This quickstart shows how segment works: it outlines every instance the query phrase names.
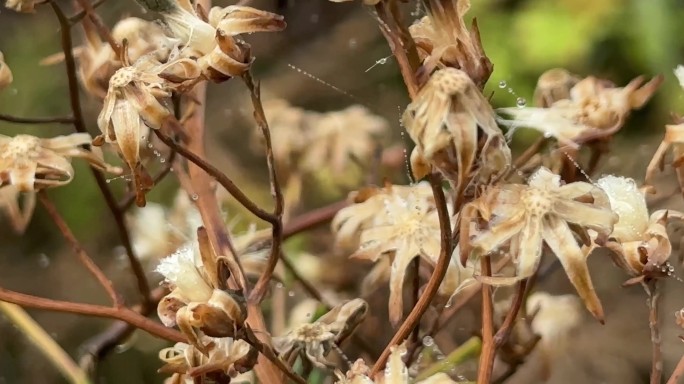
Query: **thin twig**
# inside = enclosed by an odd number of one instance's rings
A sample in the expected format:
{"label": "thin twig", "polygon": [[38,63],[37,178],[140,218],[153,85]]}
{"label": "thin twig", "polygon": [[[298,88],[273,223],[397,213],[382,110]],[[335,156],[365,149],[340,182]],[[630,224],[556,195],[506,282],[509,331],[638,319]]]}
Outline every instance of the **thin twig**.
{"label": "thin twig", "polygon": [[262,209],[255,203],[249,199],[246,194],[239,189],[230,178],[205,160],[199,155],[183,145],[175,141],[159,130],[153,130],[159,139],[172,149],[212,177],[222,186],[242,205],[249,211],[257,217],[272,224],[277,221],[277,217]]}
{"label": "thin twig", "polygon": [[38,194],[39,199],[49,215],[56,225],[80,261],[95,278],[107,293],[116,307],[123,307],[124,303],[122,298],[116,291],[111,281],[86,252],[75,237],[55,207],[48,197],[45,191],[39,191]]}
{"label": "thin twig", "polygon": [[660,291],[657,278],[642,284],[648,296],[649,318],[649,326],[651,334],[652,350],[652,366],[650,380],[650,384],[660,384],[663,371],[663,360],[661,346],[662,341],[659,324],[658,311],[658,304],[660,293]]}
{"label": "thin twig", "polygon": [[[75,25],[88,15],[88,11],[82,10],[76,14],[69,17],[69,22],[71,26]],[[106,1],[107,0],[96,0],[92,5],[92,9],[96,9]]]}
{"label": "thin twig", "polygon": [[29,295],[5,289],[0,287],[0,301],[12,303],[26,307],[52,311],[69,313],[120,320],[130,324],[155,336],[164,339],[175,342],[187,342],[187,339],[180,333],[174,329],[165,326],[141,315],[132,309],[125,307],[118,308],[96,305],[55,300]]}
{"label": "thin twig", "polygon": [[90,382],[86,374],[48,333],[18,305],[4,302],[0,302],[0,310],[11,322],[16,328],[22,332],[31,343],[33,343],[37,350],[45,356],[62,374],[71,384],[89,384]]}
{"label": "thin twig", "polygon": [[297,234],[323,224],[329,221],[343,208],[349,205],[349,201],[345,199],[313,210],[294,217],[285,223],[283,231],[283,239],[287,239]]}
{"label": "thin twig", "polygon": [[[491,378],[495,354],[495,349],[493,315],[492,288],[488,284],[483,284],[482,289],[482,352],[480,356],[477,384],[490,384]],[[492,271],[490,257],[486,256],[481,257],[481,272],[482,276],[492,276]]]}
{"label": "thin twig", "polygon": [[494,337],[494,348],[495,350],[506,342],[510,334],[513,325],[525,299],[526,292],[527,280],[523,280],[518,283],[517,289],[513,298],[511,306],[501,326],[497,331]]}
{"label": "thin twig", "polygon": [[[76,0],[86,14],[89,19],[95,27],[101,39],[107,41],[111,48],[116,53],[121,61],[122,56],[122,52],[121,45],[115,40],[107,26],[103,22],[99,15],[95,11],[93,6],[89,0]],[[68,25],[71,26],[70,22],[67,18]]]}
{"label": "thin twig", "polygon": [[668,378],[667,384],[678,384],[680,378],[684,377],[684,354],[680,359],[673,372],[669,379]]}
{"label": "thin twig", "polygon": [[[98,170],[91,166],[91,170],[96,180],[98,186],[115,221],[121,242],[126,252],[131,268],[134,273],[138,289],[143,306],[149,305],[148,301],[150,289],[143,267],[133,250],[130,238],[123,214],[118,208],[118,204],[114,196],[109,188],[105,178]],[[66,69],[69,91],[70,104],[74,118],[74,127],[77,132],[87,133],[79,99],[79,87],[76,73],[76,66],[73,51],[73,44],[68,21],[64,13],[58,5],[52,0],[50,0],[50,4],[54,11],[60,24],[61,42],[65,60]]]}
{"label": "thin twig", "polygon": [[440,225],[440,254],[432,274],[420,298],[405,320],[401,325],[378,359],[375,363],[371,371],[371,377],[374,377],[384,366],[390,354],[390,348],[395,345],[399,344],[409,336],[409,335],[418,324],[422,316],[426,312],[440,285],[446,273],[452,252],[451,245],[451,228],[450,219],[447,207],[447,203],[441,183],[441,178],[438,174],[433,174],[428,177],[430,182],[434,196]]}
{"label": "thin twig", "polygon": [[53,123],[60,124],[74,124],[74,118],[69,116],[65,117],[19,117],[6,114],[0,114],[0,121],[4,121],[13,123],[24,124],[49,124]]}
{"label": "thin twig", "polygon": [[282,245],[283,237],[283,227],[282,220],[284,209],[284,200],[281,188],[277,177],[270,132],[261,101],[260,90],[259,84],[255,83],[249,70],[242,78],[250,91],[251,99],[254,110],[254,118],[261,131],[265,141],[267,165],[269,172],[270,187],[275,206],[272,214],[277,220],[271,222],[272,228],[272,235],[271,248],[267,264],[250,294],[248,300],[258,304],[263,300],[280,256],[280,249]]}

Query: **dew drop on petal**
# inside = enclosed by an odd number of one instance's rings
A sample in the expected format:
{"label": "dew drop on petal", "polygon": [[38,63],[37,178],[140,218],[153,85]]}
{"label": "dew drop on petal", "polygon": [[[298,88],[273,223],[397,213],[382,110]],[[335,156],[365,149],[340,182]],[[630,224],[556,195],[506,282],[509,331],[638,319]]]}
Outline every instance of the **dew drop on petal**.
{"label": "dew drop on petal", "polygon": [[518,97],[516,100],[516,104],[518,108],[524,108],[526,105],[526,99],[522,97]]}

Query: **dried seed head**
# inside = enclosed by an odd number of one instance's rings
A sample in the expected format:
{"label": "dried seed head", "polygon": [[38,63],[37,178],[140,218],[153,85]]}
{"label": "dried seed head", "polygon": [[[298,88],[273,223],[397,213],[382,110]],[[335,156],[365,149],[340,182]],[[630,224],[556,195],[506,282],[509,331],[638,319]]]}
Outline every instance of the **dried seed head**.
{"label": "dried seed head", "polygon": [[203,275],[201,271],[202,266],[199,262],[193,250],[189,248],[181,248],[173,254],[161,260],[155,272],[162,274],[167,282],[178,288],[178,293],[190,301],[202,302],[207,300],[212,296],[213,288]]}
{"label": "dried seed head", "polygon": [[116,174],[120,173],[121,169],[107,165],[98,153],[85,150],[81,146],[90,143],[91,137],[83,132],[69,135],[45,139],[27,135],[19,135],[12,137],[0,135],[0,185],[11,184],[23,192],[64,185],[70,182],[74,174],[70,161],[74,157],[85,158],[92,165],[100,170],[104,170]]}
{"label": "dried seed head", "polygon": [[563,145],[575,147],[585,142],[600,138],[608,137],[616,133],[623,125],[632,110],[641,108],[651,97],[662,82],[662,76],[658,76],[645,84],[642,76],[636,78],[624,87],[616,87],[609,82],[591,76],[577,82],[570,90],[569,98],[557,100],[548,108],[504,108],[497,110],[512,117],[508,119],[499,119],[499,123],[511,128],[510,135],[519,127],[527,127],[542,131],[546,136],[556,138]]}
{"label": "dried seed head", "polygon": [[534,98],[535,106],[545,108],[549,107],[557,101],[570,98],[570,91],[581,79],[562,68],[554,68],[543,73],[539,78],[534,94]]}
{"label": "dried seed head", "polygon": [[0,52],[0,91],[8,87],[13,81],[13,76],[11,71],[9,67],[4,60],[4,56],[2,52]]}
{"label": "dried seed head", "polygon": [[[488,102],[465,72],[452,68],[445,68],[435,72],[421,90],[415,99],[407,108],[403,116],[403,122],[407,131],[426,160],[446,176],[459,192],[465,189],[471,179],[485,182],[493,176],[506,170],[510,163],[510,151],[496,123],[493,112]],[[478,165],[475,160],[478,152],[483,161]],[[479,147],[480,137],[484,143]]]}
{"label": "dried seed head", "polygon": [[422,59],[430,72],[432,68],[445,66],[462,70],[469,76],[479,89],[483,89],[493,70],[493,66],[483,49],[476,21],[474,21],[470,30],[466,27],[463,17],[470,7],[470,0],[429,0],[425,2],[428,15],[418,21],[409,27],[409,32],[415,41]]}

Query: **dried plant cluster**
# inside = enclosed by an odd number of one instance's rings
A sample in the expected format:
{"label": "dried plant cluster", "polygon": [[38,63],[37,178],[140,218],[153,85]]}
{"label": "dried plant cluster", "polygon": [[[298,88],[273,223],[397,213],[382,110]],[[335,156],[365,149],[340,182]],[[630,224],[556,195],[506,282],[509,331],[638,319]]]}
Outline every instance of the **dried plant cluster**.
{"label": "dried plant cluster", "polygon": [[[2,114],[0,120],[31,124],[60,123],[73,125],[75,132],[68,135],[0,135],[0,212],[17,235],[26,231],[38,199],[78,258],[106,292],[112,305],[95,305],[39,298],[0,287],[0,301],[36,308],[109,318],[121,321],[89,345],[99,358],[136,328],[176,344],[160,351],[160,373],[168,375],[166,383],[313,382],[406,384],[411,383],[504,382],[493,369],[495,360],[514,372],[535,348],[543,351],[547,372],[584,315],[582,306],[601,323],[606,317],[586,260],[595,251],[609,252],[629,284],[642,284],[649,298],[654,357],[650,383],[660,383],[663,372],[657,314],[660,281],[674,275],[668,223],[683,220],[684,214],[671,209],[650,210],[645,194],[656,190],[655,177],[673,167],[684,195],[684,120],[678,117],[665,128],[665,135],[641,181],[611,174],[593,179],[602,153],[633,111],[646,105],[665,78],[659,75],[647,82],[641,75],[623,87],[592,76],[583,77],[556,67],[540,75],[532,106],[494,109],[483,90],[494,68],[484,49],[476,21],[468,21],[469,0],[425,0],[426,15],[406,26],[399,0],[358,1],[375,15],[395,57],[411,100],[400,120],[413,143],[409,162],[415,183],[391,183],[394,170],[381,162],[392,125],[360,104],[327,112],[309,111],[279,99],[261,100],[260,86],[250,71],[257,54],[243,38],[246,34],[281,31],[287,26],[282,15],[242,5],[212,7],[208,0],[138,0],[157,19],[123,18],[109,29],[88,0],[78,0],[69,17],[59,2],[6,0],[6,8],[32,14],[37,7],[52,8],[61,26],[62,51],[43,60],[46,65],[65,63],[72,116],[60,118],[21,118]],[[265,154],[273,209],[262,208],[226,174],[208,161],[203,148],[212,128],[204,125],[207,83],[219,84],[229,81],[245,83],[254,109],[254,132],[242,135],[257,153]],[[139,305],[129,306],[121,294],[74,236],[45,190],[68,185],[74,178],[73,158],[85,159],[106,202],[139,292]],[[445,362],[434,358],[434,347],[467,301],[480,291],[482,309],[474,351],[464,339]],[[534,287],[542,260],[560,264],[577,295],[553,296]],[[309,211],[307,197],[318,192],[326,182],[354,189],[345,200]],[[165,177],[177,177],[181,187],[171,208],[147,201],[146,195]],[[350,290],[325,281],[335,262],[364,275]],[[541,131],[538,143],[514,157],[508,143],[519,127]],[[317,237],[316,246],[283,247],[285,240],[330,220],[330,230]],[[227,196],[257,220],[238,233],[233,209],[225,211]],[[0,53],[0,90],[15,86],[10,66],[15,60]],[[83,94],[99,105],[99,115],[89,123],[80,106]],[[480,357],[476,375],[465,379],[458,373],[465,359]],[[509,298],[495,302],[492,287],[513,287]],[[368,323],[391,331],[390,342],[367,330]],[[106,177],[127,184],[122,196],[116,196]],[[294,304],[295,288],[312,297]],[[72,41],[79,27],[85,40],[79,46]],[[592,154],[590,164],[579,164],[585,150]],[[676,314],[678,325],[684,323],[684,309]],[[683,66],[674,71],[684,85]],[[100,132],[93,136],[86,127],[96,125]],[[150,281],[161,281],[161,286],[152,290]],[[682,375],[684,362],[672,376]],[[156,307],[157,321],[148,319]]]}

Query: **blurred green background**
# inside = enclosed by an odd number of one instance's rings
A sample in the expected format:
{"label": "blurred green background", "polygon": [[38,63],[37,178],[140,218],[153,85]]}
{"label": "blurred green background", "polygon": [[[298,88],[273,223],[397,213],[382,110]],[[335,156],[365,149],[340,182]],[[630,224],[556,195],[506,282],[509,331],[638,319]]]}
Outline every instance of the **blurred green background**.
{"label": "blurred green background", "polygon": [[[485,50],[495,67],[486,92],[492,92],[494,106],[515,106],[517,96],[530,100],[538,76],[547,69],[562,66],[580,75],[595,75],[623,85],[636,76],[665,74],[665,83],[647,107],[632,116],[614,147],[618,153],[631,153],[638,146],[645,155],[620,164],[620,171],[640,175],[672,112],[684,113],[681,90],[671,71],[681,61],[684,47],[684,2],[668,0],[485,0],[474,2],[469,18],[477,16]],[[298,106],[320,111],[337,110],[359,102],[391,122],[393,142],[401,143],[399,117],[408,100],[393,60],[377,64],[390,53],[370,13],[356,2],[335,5],[325,1],[257,0],[250,5],[284,14],[289,26],[284,33],[248,36],[256,57],[255,76],[262,80],[263,97],[281,97]],[[33,16],[0,9],[0,48],[14,74],[14,85],[0,94],[0,112],[20,116],[69,115],[64,65],[40,66],[38,60],[60,51],[58,23],[48,7],[41,7]],[[0,222],[0,285],[27,293],[68,300],[105,303],[107,299],[75,260],[53,225],[39,206],[25,237],[15,237],[4,222]],[[208,107],[209,157],[264,203],[269,201],[263,158],[245,145],[251,135],[251,111],[244,88],[237,81],[210,86]],[[49,192],[77,236],[132,302],[135,298],[125,261],[118,257],[116,228],[88,171],[80,161],[75,161],[76,178],[70,185]],[[0,319],[0,383],[59,383],[64,381],[10,324]],[[138,333],[131,348],[122,348],[103,364],[98,374],[101,383],[160,383],[163,377],[154,373],[159,366],[155,353],[163,344]],[[29,311],[72,355],[78,355],[78,347],[86,338],[107,325],[107,321],[45,312]],[[153,19],[132,1],[109,1],[99,9],[109,25],[127,14]],[[42,136],[70,133],[70,127],[57,125],[23,126],[0,122],[0,134],[11,135],[21,132]],[[149,196],[151,201],[170,202],[176,183],[168,179]],[[89,131],[94,133],[99,104],[82,94]],[[424,13],[419,4],[412,0],[406,4],[407,22]],[[316,204],[340,198],[345,190],[320,196]],[[514,93],[497,88],[499,81],[505,81]],[[320,82],[295,70],[293,66],[311,74]],[[74,28],[76,40],[81,41],[81,29]],[[119,190],[122,183],[111,182]]]}

